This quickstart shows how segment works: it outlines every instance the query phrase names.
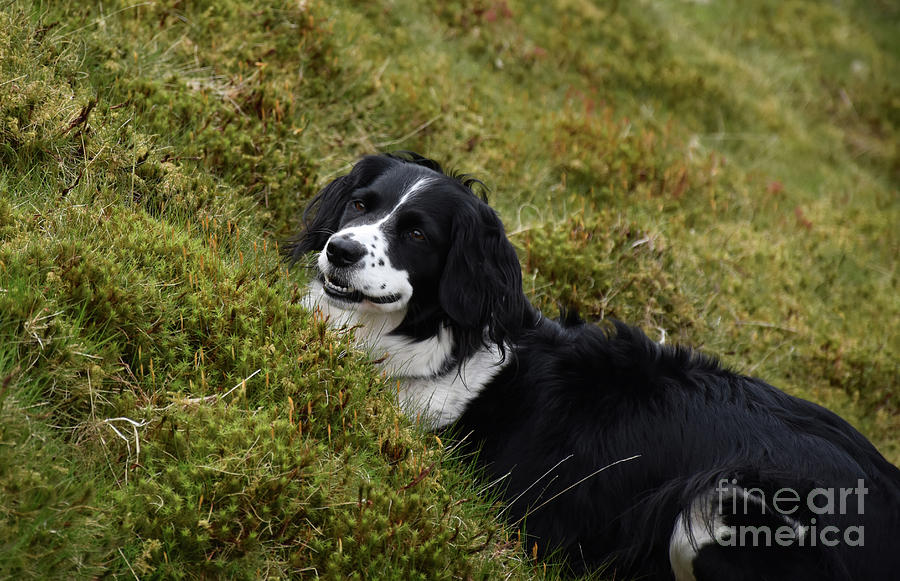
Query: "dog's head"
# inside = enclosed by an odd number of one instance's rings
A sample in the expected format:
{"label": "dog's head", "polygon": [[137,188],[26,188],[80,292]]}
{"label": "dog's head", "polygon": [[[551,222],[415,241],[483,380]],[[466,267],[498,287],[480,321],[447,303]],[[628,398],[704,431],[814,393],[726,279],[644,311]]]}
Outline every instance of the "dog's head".
{"label": "dog's head", "polygon": [[348,174],[331,181],[311,202],[304,213],[304,229],[287,250],[290,263],[296,263],[308,252],[318,251],[314,284],[331,307],[365,312],[371,315],[394,313],[402,315],[402,323],[391,332],[420,340],[437,334],[443,328],[451,329],[454,341],[453,353],[459,362],[485,343],[494,343],[501,348],[519,332],[530,311],[521,287],[521,271],[517,256],[496,213],[470,189],[477,180],[445,174],[437,163],[414,154],[369,156],[361,159]]}

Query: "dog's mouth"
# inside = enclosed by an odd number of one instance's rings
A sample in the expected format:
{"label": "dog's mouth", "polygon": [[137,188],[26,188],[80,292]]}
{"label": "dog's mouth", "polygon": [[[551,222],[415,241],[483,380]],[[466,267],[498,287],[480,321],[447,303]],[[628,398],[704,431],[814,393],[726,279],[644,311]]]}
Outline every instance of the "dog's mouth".
{"label": "dog's mouth", "polygon": [[332,298],[343,302],[352,303],[360,303],[364,301],[368,301],[375,304],[388,304],[396,302],[402,298],[400,294],[396,293],[392,293],[381,296],[374,296],[368,295],[350,286],[342,281],[335,280],[320,272],[319,280],[322,284],[325,294]]}

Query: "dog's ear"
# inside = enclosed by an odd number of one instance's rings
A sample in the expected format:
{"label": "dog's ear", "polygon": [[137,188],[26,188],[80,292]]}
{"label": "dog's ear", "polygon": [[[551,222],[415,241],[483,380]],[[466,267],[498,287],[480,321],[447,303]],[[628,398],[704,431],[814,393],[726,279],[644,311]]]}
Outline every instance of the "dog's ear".
{"label": "dog's ear", "polygon": [[457,357],[461,360],[488,342],[497,345],[503,353],[505,343],[515,339],[522,329],[530,310],[522,288],[521,268],[514,248],[506,237],[502,223],[497,215],[489,206],[473,199],[473,205],[458,214],[452,226],[451,247],[440,283],[439,298],[441,306],[450,318],[457,340]]}
{"label": "dog's ear", "polygon": [[330,236],[337,230],[344,209],[354,191],[370,184],[390,167],[402,162],[390,156],[382,155],[372,155],[363,158],[355,164],[350,173],[335,179],[319,192],[309,203],[303,213],[303,226],[301,232],[284,245],[285,258],[291,265],[297,262],[308,252],[322,250]]}

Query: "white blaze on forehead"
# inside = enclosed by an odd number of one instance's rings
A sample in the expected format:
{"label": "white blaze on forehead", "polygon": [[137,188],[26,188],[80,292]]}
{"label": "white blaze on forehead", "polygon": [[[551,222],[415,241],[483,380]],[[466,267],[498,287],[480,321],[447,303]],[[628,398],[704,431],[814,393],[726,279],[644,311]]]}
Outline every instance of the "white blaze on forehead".
{"label": "white blaze on forehead", "polygon": [[[383,224],[393,217],[403,204],[404,204],[417,193],[425,188],[436,179],[429,177],[424,177],[417,180],[407,187],[396,204],[385,216],[373,223],[367,226],[378,228],[380,234],[384,234],[381,228]],[[339,231],[331,237],[338,236],[344,233],[359,228],[364,228],[364,226],[346,228]],[[387,242],[386,238],[383,238],[384,242]]]}
{"label": "white blaze on forehead", "polygon": [[435,178],[429,177],[418,178],[411,186],[406,189],[394,210],[395,211],[412,196],[425,188],[435,180]]}

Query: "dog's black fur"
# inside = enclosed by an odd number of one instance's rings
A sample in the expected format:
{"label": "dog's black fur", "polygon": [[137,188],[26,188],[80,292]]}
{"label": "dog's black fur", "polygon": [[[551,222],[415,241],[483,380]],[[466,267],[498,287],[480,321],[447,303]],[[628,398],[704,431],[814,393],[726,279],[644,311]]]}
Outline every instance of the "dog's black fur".
{"label": "dog's black fur", "polygon": [[[472,355],[492,345],[501,352],[496,372],[486,383],[470,385],[471,397],[448,427],[505,499],[504,515],[511,523],[524,525],[529,550],[535,543],[542,554],[556,553],[576,572],[606,565],[619,578],[673,579],[669,550],[680,522],[684,525],[690,561],[678,578],[691,579],[900,579],[900,473],[855,429],[827,409],[786,394],[760,380],[727,371],[713,359],[689,349],[656,344],[637,329],[616,322],[607,330],[569,316],[550,321],[530,306],[522,290],[520,265],[496,214],[470,190],[472,180],[445,174],[437,163],[413,154],[369,156],[325,188],[306,210],[304,230],[289,249],[293,262],[309,251],[320,251],[345,227],[384,218],[383,232],[390,241],[387,257],[409,276],[413,290],[402,323],[389,333],[420,343],[447,327],[454,341],[440,373],[463,374]],[[792,528],[797,536],[791,545],[736,546],[702,537],[716,527]],[[398,210],[398,191],[420,175],[435,180]],[[348,215],[348,203],[362,194],[384,208],[369,217]],[[427,246],[407,246],[401,221],[407,218],[428,234]],[[813,493],[818,488],[833,492],[836,502],[846,488],[844,514],[818,514],[828,497]],[[790,513],[778,509],[776,502],[795,493],[801,499]]]}

